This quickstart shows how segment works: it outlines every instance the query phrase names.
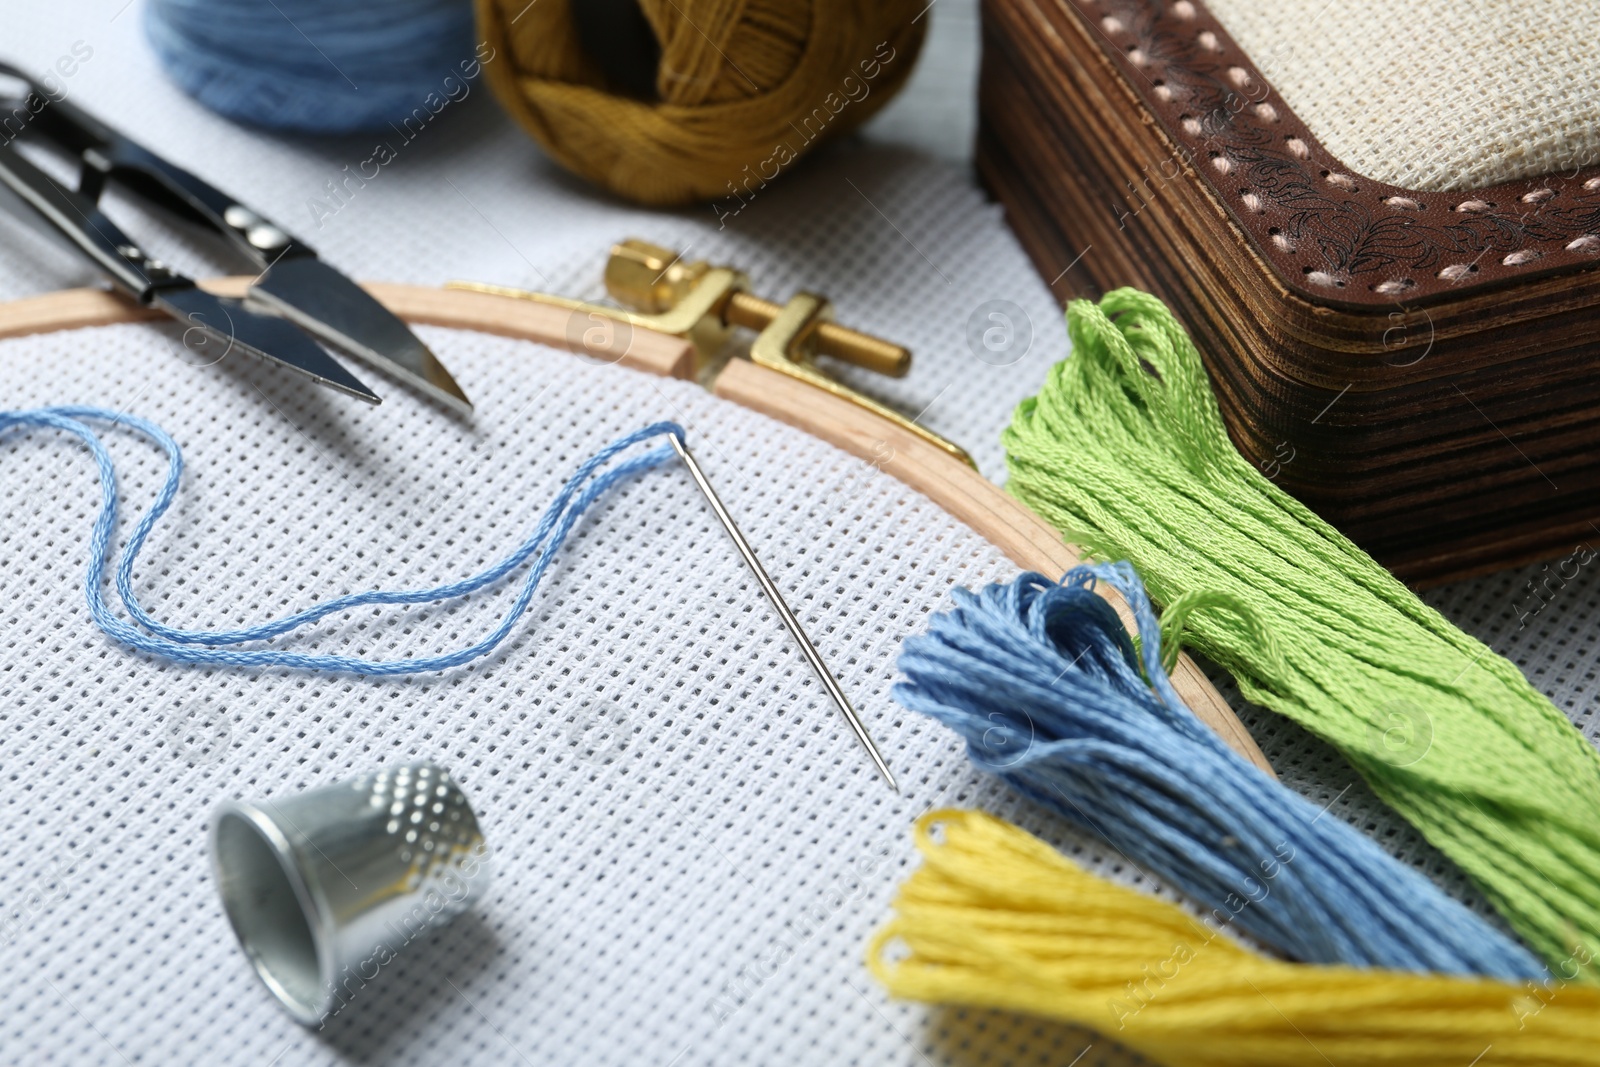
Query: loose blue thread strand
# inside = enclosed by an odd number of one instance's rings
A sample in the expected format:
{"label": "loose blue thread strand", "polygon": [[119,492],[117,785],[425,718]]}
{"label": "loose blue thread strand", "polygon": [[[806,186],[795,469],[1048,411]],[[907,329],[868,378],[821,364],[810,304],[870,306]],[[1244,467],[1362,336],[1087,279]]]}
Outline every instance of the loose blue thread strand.
{"label": "loose blue thread strand", "polygon": [[[206,631],[172,628],[151,617],[139,604],[133,589],[133,569],[151,530],[175,500],[184,464],[178,443],[158,425],[141,418],[94,407],[66,406],[0,413],[0,432],[27,427],[59,429],[86,444],[98,468],[103,500],[92,533],[84,588],[91,617],[109,637],[137,650],[188,664],[245,667],[283,667],[378,676],[391,676],[440,671],[460,666],[489,653],[510,634],[575,523],[595,500],[619,482],[676,458],[670,447],[662,446],[601,471],[619,453],[651,438],[671,433],[683,440],[684,430],[673,422],[656,422],[615,440],[584,462],[555,496],[532,534],[504,559],[465,579],[419,590],[376,590],[342,596],[281,619],[241,629]],[[215,648],[276,637],[340,612],[373,605],[413,605],[460,597],[496,583],[538,554],[509,612],[494,631],[474,644],[450,653],[388,661],[274,649]],[[120,506],[114,467],[109,451],[85,419],[125,426],[155,443],[168,457],[166,477],[154,501],[135,526],[115,573],[116,590],[135,626],[117,617],[104,595],[106,561]]]}
{"label": "loose blue thread strand", "polygon": [[[971,761],[1108,843],[1130,860],[1163,878],[1241,930],[1299,961],[1541,980],[1546,970],[1531,954],[1352,828],[1283,786],[1235,753],[1181,702],[1162,663],[1160,628],[1143,585],[1129,564],[1075,567],[1059,584],[1034,573],[975,593],[957,588],[954,610],[934,616],[927,634],[907,640],[898,665],[908,681],[895,686],[894,695],[907,708],[931,716],[965,737]],[[1140,636],[1137,649],[1112,607],[1093,590],[1100,580],[1119,591],[1133,610]]]}

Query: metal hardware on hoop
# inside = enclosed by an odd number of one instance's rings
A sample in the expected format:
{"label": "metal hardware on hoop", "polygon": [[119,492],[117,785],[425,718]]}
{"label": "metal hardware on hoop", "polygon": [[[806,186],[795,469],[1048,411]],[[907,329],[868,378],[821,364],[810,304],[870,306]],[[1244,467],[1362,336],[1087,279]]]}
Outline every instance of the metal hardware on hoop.
{"label": "metal hardware on hoop", "polygon": [[894,378],[907,374],[913,358],[907,348],[835,323],[829,301],[815,294],[799,292],[782,306],[749,293],[747,275],[733,268],[714,266],[705,261],[685,262],[679,254],[636,238],[613,245],[605,272],[606,289],[620,308],[549,294],[477,282],[451,281],[447,287],[551,305],[690,340],[695,349],[697,378],[715,377],[718,355],[737,326],[759,331],[750,349],[750,360],[869,410],[969,465],[973,462],[965,450],[900,413],[834,379],[816,366],[816,356],[826,356]]}

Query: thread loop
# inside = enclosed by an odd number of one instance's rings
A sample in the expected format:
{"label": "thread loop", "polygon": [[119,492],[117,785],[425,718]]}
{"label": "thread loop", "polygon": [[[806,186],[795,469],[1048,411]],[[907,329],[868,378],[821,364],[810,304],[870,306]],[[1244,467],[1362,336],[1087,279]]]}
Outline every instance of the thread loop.
{"label": "thread loop", "polygon": [[[672,433],[682,439],[683,429],[670,421],[651,424],[617,439],[586,460],[555,496],[532,533],[509,554],[476,575],[429,588],[391,591],[376,590],[337,597],[280,619],[238,629],[207,631],[170,627],[153,618],[140,606],[133,590],[133,569],[149,533],[175,500],[184,464],[178,443],[155,423],[129,414],[92,407],[62,406],[24,411],[0,412],[0,432],[27,427],[55,429],[75,437],[87,447],[98,468],[102,501],[92,532],[84,588],[90,614],[106,635],[135,650],[190,664],[242,667],[285,667],[376,676],[397,676],[451,669],[486,655],[509,636],[576,522],[594,501],[616,483],[672,460],[676,453],[665,445],[605,468],[617,455],[650,438]],[[258,642],[286,634],[327,617],[363,606],[422,604],[469,595],[505,578],[533,560],[514,602],[495,630],[472,644],[452,652],[385,661],[340,655],[301,653],[279,648],[240,649],[227,646]],[[119,502],[114,465],[106,446],[85,420],[103,421],[127,427],[159,447],[168,457],[166,476],[152,504],[135,525],[115,572],[115,585],[133,624],[118,617],[105,596],[105,566],[118,516]]]}

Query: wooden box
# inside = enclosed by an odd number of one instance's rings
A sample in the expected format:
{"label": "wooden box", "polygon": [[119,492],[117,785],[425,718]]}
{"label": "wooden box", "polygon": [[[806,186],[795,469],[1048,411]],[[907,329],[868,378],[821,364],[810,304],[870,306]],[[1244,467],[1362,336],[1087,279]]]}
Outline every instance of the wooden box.
{"label": "wooden box", "polygon": [[1231,433],[1241,453],[1409,582],[1427,584],[1568,553],[1576,542],[1600,537],[1600,337],[1600,168],[1583,168],[1466,191],[1420,192],[1368,179],[1329,153],[1202,4],[1190,0],[984,0],[978,167],[1039,270],[1062,300],[1130,284],[1168,300],[1202,350]]}

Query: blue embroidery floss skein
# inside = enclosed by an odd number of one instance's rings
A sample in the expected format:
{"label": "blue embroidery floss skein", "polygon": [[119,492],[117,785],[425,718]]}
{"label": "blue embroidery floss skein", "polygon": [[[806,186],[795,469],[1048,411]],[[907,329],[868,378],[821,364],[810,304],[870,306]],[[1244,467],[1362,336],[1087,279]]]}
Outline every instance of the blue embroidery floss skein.
{"label": "blue embroidery floss skein", "polygon": [[145,33],[170,78],[207,107],[231,119],[273,129],[324,134],[377,130],[430,117],[445,105],[430,106],[430,102],[463,99],[483,57],[475,54],[472,0],[149,0],[145,13]]}
{"label": "blue embroidery floss skein", "polygon": [[[1162,655],[1163,635],[1142,584],[1129,564],[1074,568],[1059,585],[1035,573],[973,593],[957,589],[954,608],[933,618],[928,633],[907,640],[898,665],[907,679],[893,693],[904,706],[942,721],[966,739],[972,761],[1111,845],[1142,868],[1161,876],[1227,923],[1298,961],[1517,979],[1543,979],[1547,972],[1532,955],[1351,827],[1325,813],[1238,756],[1186,708],[1170,683]],[[1117,589],[1133,610],[1140,636],[1137,649],[1112,607],[1093,590],[1097,581]],[[1229,605],[1220,599],[1192,598],[1169,616]]]}
{"label": "blue embroidery floss skein", "polygon": [[[245,667],[284,667],[375,676],[407,675],[455,668],[488,654],[511,633],[575,523],[593,502],[617,482],[674,460],[675,452],[666,445],[612,464],[621,454],[647,440],[669,434],[682,439],[683,429],[670,421],[651,424],[615,440],[584,461],[555,496],[532,533],[507,556],[473,576],[434,587],[411,590],[376,590],[337,597],[281,619],[235,630],[201,631],[167,627],[143,611],[133,592],[133,566],[152,529],[174,501],[184,464],[178,443],[156,424],[134,416],[99,408],[64,406],[0,413],[0,432],[31,428],[55,429],[76,437],[86,446],[98,467],[102,501],[92,532],[84,588],[90,614],[107,636],[134,649],[188,664]],[[452,652],[382,662],[349,656],[294,652],[288,649],[219,647],[266,641],[338,613],[365,606],[422,604],[469,595],[505,578],[532,561],[515,600],[495,630],[474,643]],[[115,585],[133,624],[119,618],[105,597],[105,567],[119,506],[114,466],[109,452],[88,421],[126,426],[161,448],[168,457],[167,474],[152,506],[138,519],[116,570]]]}

